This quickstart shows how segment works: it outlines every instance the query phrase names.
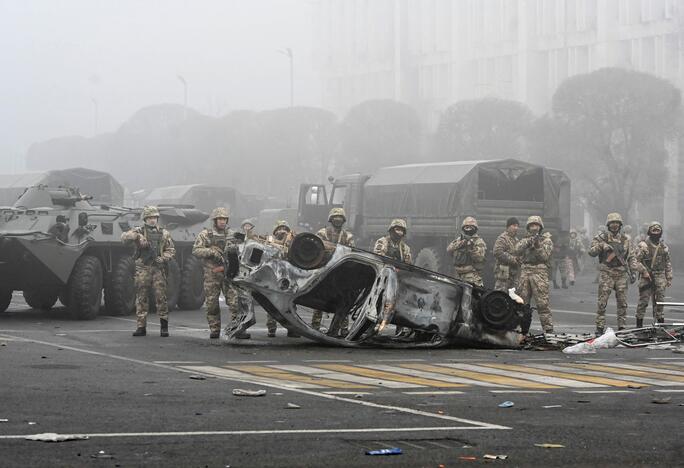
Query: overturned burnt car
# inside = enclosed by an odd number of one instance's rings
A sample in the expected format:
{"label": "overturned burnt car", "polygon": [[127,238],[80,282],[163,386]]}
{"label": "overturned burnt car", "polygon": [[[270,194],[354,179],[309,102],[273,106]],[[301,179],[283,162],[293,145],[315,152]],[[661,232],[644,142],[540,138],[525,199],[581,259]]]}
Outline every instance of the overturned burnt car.
{"label": "overturned burnt car", "polygon": [[[349,347],[374,346],[409,348],[431,348],[452,346],[518,348],[530,328],[531,310],[516,296],[500,291],[486,290],[444,275],[358,249],[325,242],[311,233],[300,233],[287,246],[263,239],[248,240],[238,251],[229,253],[227,273],[237,285],[288,330],[320,343]],[[243,305],[249,302],[243,297],[241,319],[232,324],[226,335],[228,340],[254,323],[254,309]],[[328,330],[319,331],[311,327],[304,318],[308,310],[319,310],[333,315]],[[398,336],[390,325],[410,328],[410,336]],[[341,326],[346,317],[349,323],[347,330]]]}

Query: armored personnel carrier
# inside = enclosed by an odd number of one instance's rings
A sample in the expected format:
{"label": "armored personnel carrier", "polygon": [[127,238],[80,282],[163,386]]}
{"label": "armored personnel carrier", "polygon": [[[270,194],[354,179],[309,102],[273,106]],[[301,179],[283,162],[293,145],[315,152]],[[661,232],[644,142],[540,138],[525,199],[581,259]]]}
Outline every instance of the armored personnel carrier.
{"label": "armored personnel carrier", "polygon": [[[0,313],[9,307],[13,291],[22,291],[28,305],[37,309],[51,309],[59,298],[73,317],[80,319],[93,319],[99,314],[103,296],[106,314],[121,315],[133,313],[135,303],[134,274],[135,267],[131,248],[122,244],[120,237],[123,232],[140,223],[141,210],[91,204],[90,197],[82,194],[76,188],[38,185],[28,188],[12,207],[0,207]],[[169,308],[197,309],[204,301],[202,264],[191,252],[195,237],[203,227],[207,214],[195,209],[163,207],[161,211],[160,224],[170,232],[176,247],[176,258],[168,265]]]}

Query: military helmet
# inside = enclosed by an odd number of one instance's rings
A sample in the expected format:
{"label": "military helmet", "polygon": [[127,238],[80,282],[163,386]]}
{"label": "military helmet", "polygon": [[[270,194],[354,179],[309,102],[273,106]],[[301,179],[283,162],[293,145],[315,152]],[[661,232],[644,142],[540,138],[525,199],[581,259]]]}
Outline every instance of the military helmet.
{"label": "military helmet", "polygon": [[657,221],[651,221],[653,222],[649,223],[648,230],[647,232],[650,232],[654,227],[658,227],[662,232],[663,229],[661,223]]}
{"label": "military helmet", "polygon": [[160,215],[158,208],[155,206],[144,206],[142,212],[141,216],[144,222],[145,218],[146,219],[150,217],[159,217]]}
{"label": "military helmet", "polygon": [[223,207],[217,207],[212,210],[210,218],[213,220],[215,220],[219,218],[229,219],[229,212],[227,208]]}
{"label": "military helmet", "polygon": [[462,226],[461,227],[469,226],[473,226],[477,228],[478,228],[478,224],[476,219],[475,218],[471,216],[467,216],[462,222]]}
{"label": "military helmet", "polygon": [[341,207],[335,207],[330,210],[328,218],[329,223],[331,221],[333,217],[340,216],[346,221],[346,215],[345,210]]}
{"label": "military helmet", "polygon": [[527,229],[532,224],[538,224],[542,230],[544,227],[544,225],[541,217],[540,216],[532,215],[534,216],[529,216],[526,225]]}
{"label": "military helmet", "polygon": [[623,226],[623,220],[620,214],[615,212],[608,214],[606,220],[606,226],[607,226],[612,222],[619,222],[621,226],[622,224]]}
{"label": "military helmet", "polygon": [[278,220],[275,224],[273,230],[273,234],[275,234],[275,233],[279,228],[284,227],[289,231],[291,231],[291,229],[288,222],[285,220]]}
{"label": "military helmet", "polygon": [[406,233],[407,229],[407,224],[405,220],[397,218],[392,220],[389,226],[388,231],[390,231],[394,228],[397,227],[403,229]]}
{"label": "military helmet", "polygon": [[256,226],[254,218],[247,218],[242,221],[240,226],[241,226],[242,229],[246,224],[251,224],[252,226]]}

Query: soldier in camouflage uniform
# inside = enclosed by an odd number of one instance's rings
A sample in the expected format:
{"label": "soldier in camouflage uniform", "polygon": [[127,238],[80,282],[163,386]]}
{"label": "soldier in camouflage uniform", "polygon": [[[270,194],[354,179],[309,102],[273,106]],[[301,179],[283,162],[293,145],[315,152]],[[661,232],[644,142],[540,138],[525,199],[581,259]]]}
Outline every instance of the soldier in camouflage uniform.
{"label": "soldier in camouflage uniform", "polygon": [[143,226],[132,229],[122,234],[121,239],[126,244],[134,244],[136,248],[135,255],[135,276],[137,328],[132,336],[146,336],[146,326],[150,293],[154,296],[155,305],[160,321],[160,336],[168,337],[167,265],[175,257],[175,250],[173,242],[168,231],[158,226],[159,212],[155,206],[145,206],[142,211]]}
{"label": "soldier in camouflage uniform", "polygon": [[[275,224],[272,232],[272,236],[270,236],[270,241],[284,246],[286,252],[290,245],[296,234],[291,229],[288,222],[285,220],[278,220]],[[276,320],[269,315],[268,314],[267,323],[267,328],[269,328],[269,337],[275,337]],[[288,329],[287,333],[287,337],[294,338],[300,337],[296,333]]]}
{"label": "soldier in camouflage uniform", "polygon": [[519,295],[527,305],[534,298],[541,324],[545,333],[553,333],[553,322],[549,302],[549,264],[553,248],[553,244],[550,233],[543,232],[543,222],[541,216],[530,216],[526,223],[527,235],[517,243],[513,253],[521,259],[521,271],[519,283]]}
{"label": "soldier in camouflage uniform", "polygon": [[[232,229],[228,228],[229,214],[227,208],[219,207],[213,210],[211,214],[212,226],[201,231],[198,235],[193,246],[192,253],[197,257],[202,259],[204,267],[204,276],[205,304],[207,311],[206,315],[210,331],[210,339],[216,339],[220,337],[221,321],[219,298],[222,292],[231,314],[231,321],[235,321],[238,314],[238,298],[239,292],[235,286],[226,278],[224,270],[224,258],[226,247],[236,245],[240,242]],[[250,335],[246,331],[235,336],[239,339],[249,339]]]}
{"label": "soldier in camouflage uniform", "polygon": [[407,225],[405,220],[401,219],[394,219],[390,224],[388,230],[389,234],[378,239],[375,243],[373,251],[377,254],[395,259],[399,261],[411,264],[412,260],[411,250],[404,240],[407,232]]}
{"label": "soldier in camouflage uniform", "polygon": [[569,277],[570,285],[574,287],[575,281],[575,277],[581,272],[582,260],[585,250],[583,243],[575,229],[570,229],[569,245],[568,246],[571,265],[572,269],[568,271],[572,274]]}
{"label": "soldier in camouflage uniform", "polygon": [[[344,229],[344,225],[346,221],[346,214],[343,208],[336,207],[330,210],[328,220],[329,225],[319,230],[317,234],[322,240],[337,244],[354,247],[354,243],[353,234],[349,231]],[[315,309],[312,315],[311,327],[316,330],[320,330],[322,317],[322,311]],[[340,332],[342,336],[346,336],[348,332],[348,319],[346,316],[340,326]]]}
{"label": "soldier in camouflage uniform", "polygon": [[486,245],[483,239],[477,234],[478,226],[476,219],[469,216],[463,220],[461,228],[462,234],[447,246],[447,253],[453,255],[454,259],[454,277],[461,280],[475,284],[477,286],[483,287],[482,271],[484,267],[486,251]]}
{"label": "soldier in camouflage uniform", "polygon": [[494,244],[493,253],[495,260],[495,267],[494,271],[495,281],[495,289],[498,290],[506,291],[517,286],[519,274],[520,260],[513,252],[518,241],[517,234],[519,227],[519,222],[517,218],[512,217],[507,220],[506,226],[506,230],[498,236]]}
{"label": "soldier in camouflage uniform", "polygon": [[607,304],[611,291],[615,291],[617,307],[618,330],[624,329],[626,325],[627,307],[627,289],[629,273],[638,271],[643,274],[643,266],[637,262],[630,238],[621,232],[623,222],[619,213],[611,213],[607,215],[606,225],[608,230],[599,234],[593,239],[588,254],[599,259],[599,272],[598,299],[596,323],[596,335],[603,334],[606,324],[605,316]]}
{"label": "soldier in camouflage uniform", "polygon": [[560,288],[557,281],[557,273],[560,272],[561,281],[563,289],[567,289],[568,270],[567,265],[569,257],[569,250],[568,241],[562,238],[561,237],[554,245],[551,262],[551,279],[555,290]]}
{"label": "soldier in camouflage uniform", "polygon": [[[404,239],[407,233],[407,224],[405,220],[401,219],[395,219],[391,221],[388,230],[388,235],[381,237],[376,241],[373,249],[374,253],[406,263],[412,264],[412,256],[410,247],[406,243]],[[400,336],[407,337],[413,332],[410,328],[404,327],[397,327],[396,334]]]}
{"label": "soldier in camouflage uniform", "polygon": [[250,218],[243,220],[241,224],[241,228],[243,232],[245,235],[245,239],[251,239],[256,237],[255,232],[254,234],[255,223],[254,219]]}
{"label": "soldier in camouflage uniform", "polygon": [[639,300],[636,312],[636,324],[637,328],[643,327],[643,319],[650,300],[652,302],[654,320],[658,323],[665,323],[663,305],[656,305],[656,302],[663,302],[665,298],[665,289],[672,286],[673,271],[668,247],[661,239],[663,229],[659,222],[655,221],[650,224],[647,232],[648,238],[639,242],[636,255],[638,261],[644,268],[639,284]]}

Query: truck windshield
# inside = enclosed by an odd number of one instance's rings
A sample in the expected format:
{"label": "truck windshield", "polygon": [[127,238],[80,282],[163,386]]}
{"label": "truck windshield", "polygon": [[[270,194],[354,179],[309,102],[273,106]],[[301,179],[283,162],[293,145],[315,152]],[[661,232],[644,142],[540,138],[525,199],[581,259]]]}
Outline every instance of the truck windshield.
{"label": "truck windshield", "polygon": [[331,205],[338,205],[343,206],[346,197],[346,193],[347,187],[345,186],[334,186],[331,197]]}

